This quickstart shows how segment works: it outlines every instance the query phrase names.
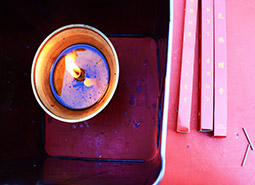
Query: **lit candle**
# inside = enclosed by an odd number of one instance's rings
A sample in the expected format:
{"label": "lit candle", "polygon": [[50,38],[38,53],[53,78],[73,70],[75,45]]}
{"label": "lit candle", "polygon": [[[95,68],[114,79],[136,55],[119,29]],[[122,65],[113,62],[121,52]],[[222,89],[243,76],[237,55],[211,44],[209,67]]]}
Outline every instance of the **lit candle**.
{"label": "lit candle", "polygon": [[109,79],[109,69],[108,64],[104,56],[99,50],[92,46],[84,44],[77,44],[69,47],[62,52],[57,58],[51,69],[50,76],[50,84],[52,92],[57,101],[67,108],[74,109],[84,109],[92,106],[96,103],[102,98],[108,87]]}
{"label": "lit candle", "polygon": [[35,55],[32,66],[31,77],[32,86],[35,97],[39,104],[47,114],[58,120],[70,123],[85,121],[95,116],[103,110],[108,104],[112,98],[117,87],[119,76],[119,66],[117,54],[110,40],[101,32],[95,28],[87,25],[77,24],[65,26],[54,31],[42,42]]}

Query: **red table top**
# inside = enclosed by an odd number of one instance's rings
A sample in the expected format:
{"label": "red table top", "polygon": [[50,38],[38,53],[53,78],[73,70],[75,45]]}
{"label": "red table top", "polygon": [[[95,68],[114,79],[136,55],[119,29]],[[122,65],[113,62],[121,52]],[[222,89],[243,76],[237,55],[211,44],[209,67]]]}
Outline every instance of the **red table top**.
{"label": "red table top", "polygon": [[[255,66],[254,58],[255,39],[254,35],[255,29],[255,23],[253,19],[255,16],[255,2],[251,0],[243,1],[227,1],[226,13],[227,25],[227,50],[228,72],[227,76],[228,80],[228,125],[226,138],[212,138],[211,134],[198,132],[198,118],[197,113],[198,103],[198,78],[196,75],[194,81],[191,127],[190,134],[181,134],[176,132],[176,121],[177,115],[175,110],[178,106],[179,78],[180,72],[183,23],[184,0],[174,0],[174,17],[172,58],[171,73],[170,103],[167,136],[166,159],[166,168],[164,177],[160,184],[232,184],[255,184],[255,179],[253,176],[255,173],[255,151],[250,150],[244,167],[241,166],[248,142],[241,128],[245,127],[254,146],[255,144],[255,99],[254,92],[255,88],[254,84],[255,78],[254,72]],[[198,73],[198,66],[195,66],[195,73]]]}

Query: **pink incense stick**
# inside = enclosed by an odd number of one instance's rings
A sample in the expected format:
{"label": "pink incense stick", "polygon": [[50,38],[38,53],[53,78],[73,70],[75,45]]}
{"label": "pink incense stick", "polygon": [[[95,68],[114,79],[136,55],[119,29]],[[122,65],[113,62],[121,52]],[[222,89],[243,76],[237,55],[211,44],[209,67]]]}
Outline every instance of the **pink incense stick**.
{"label": "pink incense stick", "polygon": [[215,96],[214,105],[214,137],[226,137],[227,133],[227,61],[226,38],[226,4],[225,0],[214,0],[214,25],[215,23],[214,30],[215,34],[214,41],[215,46],[214,50],[215,54],[215,79],[214,98]]}
{"label": "pink incense stick", "polygon": [[182,55],[181,78],[180,84],[179,105],[178,113],[177,128],[177,132],[187,133],[190,132],[191,107],[192,99],[192,91],[194,66],[195,50],[196,31],[197,23],[198,0],[186,0],[185,17],[184,23],[183,44]]}
{"label": "pink incense stick", "polygon": [[213,0],[202,0],[201,3],[201,90],[200,113],[200,131],[208,132],[213,130],[213,111],[214,95],[213,97],[214,89],[214,39],[214,28],[213,21],[214,23],[213,14]]}

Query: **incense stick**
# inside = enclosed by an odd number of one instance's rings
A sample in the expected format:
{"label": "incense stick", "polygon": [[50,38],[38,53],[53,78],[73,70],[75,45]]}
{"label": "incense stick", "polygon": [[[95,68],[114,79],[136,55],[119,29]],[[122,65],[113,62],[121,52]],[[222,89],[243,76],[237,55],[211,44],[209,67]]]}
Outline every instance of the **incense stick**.
{"label": "incense stick", "polygon": [[184,23],[183,44],[182,53],[181,76],[180,82],[179,103],[178,111],[177,128],[177,132],[185,133],[189,133],[190,131],[191,108],[192,102],[193,80],[194,66],[195,58],[196,38],[197,20],[198,4],[198,0],[186,0],[185,14]]}
{"label": "incense stick", "polygon": [[227,137],[227,115],[228,111],[227,106],[227,56],[226,33],[227,35],[226,28],[226,0],[214,0],[214,57],[215,61],[214,65],[214,137]]}
{"label": "incense stick", "polygon": [[201,65],[200,73],[201,75],[201,89],[200,112],[201,110],[200,119],[200,131],[205,132],[209,132],[213,130],[213,114],[214,110],[213,109],[214,97],[213,93],[214,93],[214,42],[214,33],[213,4],[214,0],[202,0],[201,3]]}

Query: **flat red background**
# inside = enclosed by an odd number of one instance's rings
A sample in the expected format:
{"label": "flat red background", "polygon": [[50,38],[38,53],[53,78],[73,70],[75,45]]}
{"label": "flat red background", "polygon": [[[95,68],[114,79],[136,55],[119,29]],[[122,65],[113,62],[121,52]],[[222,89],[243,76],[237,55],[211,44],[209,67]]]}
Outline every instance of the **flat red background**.
{"label": "flat red background", "polygon": [[[198,98],[197,75],[195,78],[194,84],[191,126],[191,132],[188,134],[181,134],[176,132],[176,116],[175,108],[177,108],[178,99],[179,77],[181,57],[183,22],[184,0],[174,0],[174,23],[171,78],[170,104],[167,137],[166,160],[166,169],[164,177],[160,184],[178,184],[182,185],[189,184],[218,184],[222,185],[249,184],[255,184],[255,151],[250,150],[244,168],[241,165],[245,152],[248,143],[242,130],[244,126],[255,146],[255,98],[254,94],[255,86],[255,77],[254,73],[255,67],[255,54],[254,50],[255,46],[255,21],[253,20],[255,16],[255,1],[251,0],[243,1],[226,0],[227,37],[228,85],[228,119],[227,138],[212,138],[210,134],[202,133],[198,132],[197,107]],[[196,65],[194,70],[199,71]]]}

